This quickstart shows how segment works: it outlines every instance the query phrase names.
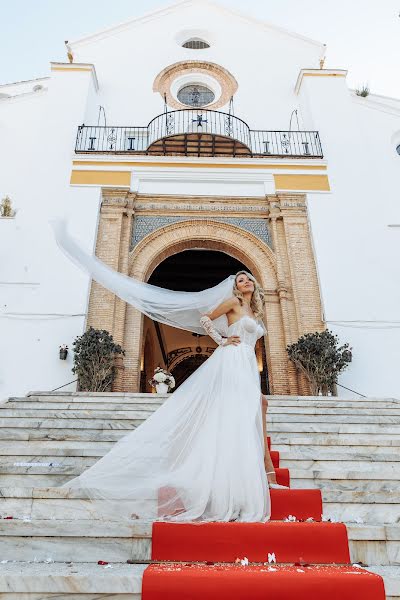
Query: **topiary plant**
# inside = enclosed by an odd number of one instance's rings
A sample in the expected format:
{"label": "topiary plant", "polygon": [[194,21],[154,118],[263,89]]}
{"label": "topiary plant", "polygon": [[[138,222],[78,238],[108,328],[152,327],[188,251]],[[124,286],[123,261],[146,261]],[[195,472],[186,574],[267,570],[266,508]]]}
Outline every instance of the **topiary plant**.
{"label": "topiary plant", "polygon": [[114,357],[115,354],[126,354],[120,345],[114,343],[112,335],[107,330],[101,330],[91,327],[82,335],[77,337],[73,343],[74,353],[74,366],[71,371],[78,376],[78,390],[83,391],[102,392],[110,389],[115,376]]}
{"label": "topiary plant", "polygon": [[287,351],[290,359],[296,366],[299,370],[305,374],[310,383],[312,395],[317,395],[320,391],[324,396],[333,391],[338,378],[339,373],[345,369],[352,360],[352,348],[350,348],[348,343],[338,347],[338,337],[328,330],[327,331],[304,334],[297,342],[287,346]]}

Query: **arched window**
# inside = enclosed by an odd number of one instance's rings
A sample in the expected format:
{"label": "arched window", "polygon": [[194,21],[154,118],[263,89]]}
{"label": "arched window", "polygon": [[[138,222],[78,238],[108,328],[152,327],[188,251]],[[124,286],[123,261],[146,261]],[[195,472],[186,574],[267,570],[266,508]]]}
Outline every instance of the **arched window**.
{"label": "arched window", "polygon": [[210,47],[210,44],[204,40],[203,40],[199,38],[191,38],[182,44],[182,47],[192,49],[205,49]]}
{"label": "arched window", "polygon": [[180,89],[177,95],[178,100],[183,104],[193,107],[201,107],[209,104],[214,101],[215,96],[214,92],[206,86],[202,85],[191,84],[185,86]]}

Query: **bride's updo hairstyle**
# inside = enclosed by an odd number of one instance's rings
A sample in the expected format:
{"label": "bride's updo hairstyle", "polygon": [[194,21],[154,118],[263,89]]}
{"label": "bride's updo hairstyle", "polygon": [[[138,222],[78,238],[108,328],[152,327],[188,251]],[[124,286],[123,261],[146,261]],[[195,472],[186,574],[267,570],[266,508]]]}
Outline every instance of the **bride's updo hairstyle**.
{"label": "bride's updo hairstyle", "polygon": [[264,315],[265,295],[264,290],[253,275],[243,269],[235,274],[235,280],[233,288],[233,293],[239,300],[242,306],[244,299],[242,294],[237,287],[236,283],[237,279],[240,274],[245,274],[254,284],[254,291],[251,298],[250,305],[255,317],[262,319]]}

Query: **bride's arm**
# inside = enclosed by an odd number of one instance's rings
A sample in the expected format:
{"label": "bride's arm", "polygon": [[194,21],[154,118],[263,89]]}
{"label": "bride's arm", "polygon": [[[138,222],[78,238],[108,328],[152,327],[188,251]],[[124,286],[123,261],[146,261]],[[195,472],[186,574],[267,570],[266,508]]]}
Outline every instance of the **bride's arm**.
{"label": "bride's arm", "polygon": [[223,345],[236,344],[240,342],[239,336],[230,336],[226,338],[220,335],[220,334],[212,324],[212,320],[213,320],[229,312],[240,304],[238,298],[233,297],[223,302],[212,311],[204,315],[200,319],[200,323],[210,337],[219,345]]}

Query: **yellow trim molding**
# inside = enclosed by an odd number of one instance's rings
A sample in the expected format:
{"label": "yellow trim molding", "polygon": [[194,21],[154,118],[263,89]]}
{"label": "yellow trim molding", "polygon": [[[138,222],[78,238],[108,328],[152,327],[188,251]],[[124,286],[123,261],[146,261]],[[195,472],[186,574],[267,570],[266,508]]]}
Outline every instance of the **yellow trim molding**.
{"label": "yellow trim molding", "polygon": [[90,68],[79,68],[75,67],[71,68],[65,67],[54,67],[50,70],[55,71],[87,71],[91,72],[93,70]]}
{"label": "yellow trim molding", "polygon": [[277,191],[281,190],[302,191],[330,191],[330,187],[328,177],[327,175],[319,175],[315,174],[311,175],[300,175],[302,174],[294,175],[287,174],[283,175],[274,175],[275,185]]}
{"label": "yellow trim molding", "polygon": [[346,78],[347,74],[347,70],[335,69],[301,69],[299,73],[295,87],[296,94],[298,94],[300,90],[303,77],[323,77]]}
{"label": "yellow trim molding", "polygon": [[327,171],[327,165],[276,164],[222,163],[215,163],[175,162],[156,162],[134,161],[115,161],[73,160],[73,166],[131,167],[178,168],[223,168],[264,169],[295,170],[310,170]]}
{"label": "yellow trim molding", "polygon": [[72,172],[70,181],[71,185],[105,185],[125,187],[130,187],[131,179],[131,171],[117,171],[73,170]]}

